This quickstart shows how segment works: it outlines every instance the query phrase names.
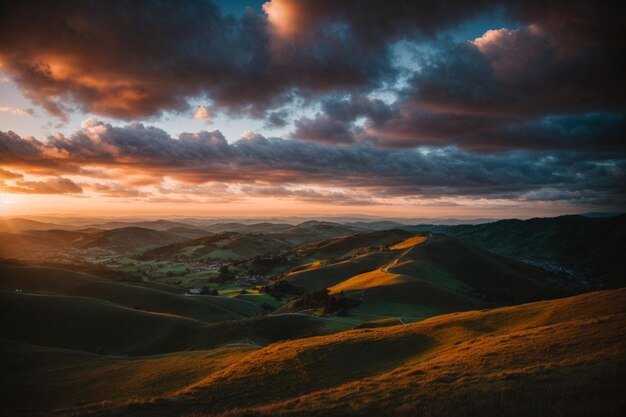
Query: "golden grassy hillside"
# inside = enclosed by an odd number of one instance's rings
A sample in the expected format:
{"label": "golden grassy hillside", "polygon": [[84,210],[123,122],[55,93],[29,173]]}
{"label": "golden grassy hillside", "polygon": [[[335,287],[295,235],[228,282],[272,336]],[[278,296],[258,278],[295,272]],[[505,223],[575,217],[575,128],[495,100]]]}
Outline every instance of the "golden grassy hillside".
{"label": "golden grassy hillside", "polygon": [[83,409],[86,414],[107,415],[283,416],[487,416],[517,415],[554,416],[618,415],[626,404],[623,393],[626,370],[626,289],[596,292],[569,298],[488,310],[450,314],[403,326],[356,330],[331,335],[276,343],[256,351],[227,367],[208,374],[205,378],[162,398],[132,402],[121,408]]}
{"label": "golden grassy hillside", "polygon": [[394,250],[398,250],[407,249],[422,243],[426,241],[427,239],[426,237],[422,236],[413,236],[397,244],[390,246],[389,249]]}
{"label": "golden grassy hillside", "polygon": [[201,379],[207,374],[228,366],[247,355],[254,347],[236,346],[211,350],[179,352],[170,354],[131,358],[119,356],[98,355],[79,351],[39,346],[0,339],[0,365],[11,386],[4,389],[5,394],[0,415],[20,415],[29,412],[41,412],[45,414],[43,410],[66,409],[87,404],[113,404],[136,399],[167,395]]}
{"label": "golden grassy hillside", "polygon": [[[403,232],[403,236],[393,233],[387,238],[395,240],[390,245],[348,250],[357,235],[310,245],[309,255],[323,249],[340,246],[342,250],[336,253],[352,253],[351,257],[334,259],[306,258],[307,263],[293,269],[285,278],[290,285],[311,291],[328,288],[331,295],[343,295],[357,300],[362,304],[348,312],[359,320],[369,320],[373,317],[395,319],[399,321],[412,321],[440,314],[517,304],[545,299],[564,297],[573,294],[556,277],[545,271],[528,264],[492,254],[452,238],[435,234],[428,237]],[[281,311],[290,311],[290,305],[286,305]],[[385,232],[378,232],[380,241]]]}

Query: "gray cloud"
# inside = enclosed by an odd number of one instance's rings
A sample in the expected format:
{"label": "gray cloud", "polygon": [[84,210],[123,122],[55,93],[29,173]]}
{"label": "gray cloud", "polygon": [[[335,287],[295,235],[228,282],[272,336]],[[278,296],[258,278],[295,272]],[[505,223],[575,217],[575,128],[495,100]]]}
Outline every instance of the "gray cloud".
{"label": "gray cloud", "polygon": [[5,134],[0,134],[0,149],[9,150],[2,153],[2,163],[7,167],[16,166],[30,171],[44,168],[58,174],[97,171],[102,168],[116,168],[126,173],[160,180],[164,175],[190,185],[211,182],[283,186],[295,185],[305,188],[315,185],[352,188],[376,196],[461,196],[495,198],[521,198],[534,190],[565,189],[590,195],[592,200],[613,198],[613,205],[624,205],[626,166],[626,158],[610,154],[591,154],[573,151],[547,152],[510,151],[489,154],[468,152],[455,147],[403,149],[385,149],[366,144],[339,147],[315,143],[264,137],[257,134],[250,134],[234,143],[228,143],[219,131],[188,133],[174,139],[161,129],[138,124],[116,127],[92,120],[70,137],[54,136],[42,141]]}

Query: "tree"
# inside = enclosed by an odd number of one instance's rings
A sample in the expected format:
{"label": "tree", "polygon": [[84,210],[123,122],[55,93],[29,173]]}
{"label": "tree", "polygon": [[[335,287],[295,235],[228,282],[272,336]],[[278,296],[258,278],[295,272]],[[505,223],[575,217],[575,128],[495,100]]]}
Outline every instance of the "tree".
{"label": "tree", "polygon": [[228,265],[223,265],[218,270],[219,274],[218,278],[218,282],[225,282],[233,279],[233,274],[230,270]]}

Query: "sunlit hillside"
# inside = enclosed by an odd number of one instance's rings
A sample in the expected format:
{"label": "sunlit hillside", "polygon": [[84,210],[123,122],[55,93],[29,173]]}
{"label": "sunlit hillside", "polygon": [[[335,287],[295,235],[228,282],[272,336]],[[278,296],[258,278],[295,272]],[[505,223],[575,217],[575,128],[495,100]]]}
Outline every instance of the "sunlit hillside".
{"label": "sunlit hillside", "polygon": [[[393,415],[408,416],[424,414],[432,416],[491,415],[529,415],[584,416],[591,408],[608,416],[615,415],[625,406],[623,395],[626,342],[622,330],[626,324],[626,290],[612,290],[592,293],[564,299],[484,311],[475,311],[440,316],[417,323],[378,329],[368,329],[276,343],[263,348],[241,346],[216,350],[179,353],[161,357],[124,359],[4,342],[4,359],[11,355],[29,369],[30,381],[19,379],[22,391],[26,384],[38,392],[50,384],[58,389],[54,398],[47,395],[36,402],[26,400],[26,392],[9,389],[13,406],[36,410],[52,404],[76,415],[178,415],[227,416],[324,415],[334,416],[355,415]],[[81,380],[97,378],[99,391],[84,390]],[[44,368],[39,368],[31,361],[44,351],[48,358]],[[59,366],[64,359],[75,358],[79,366],[68,369]],[[131,381],[138,385],[134,397],[127,394]],[[5,369],[13,374],[20,371],[13,365]],[[156,381],[155,366],[159,367],[160,383]],[[119,386],[119,375],[127,379]],[[263,390],[251,389],[263,385]],[[100,403],[106,397],[110,402]]]}

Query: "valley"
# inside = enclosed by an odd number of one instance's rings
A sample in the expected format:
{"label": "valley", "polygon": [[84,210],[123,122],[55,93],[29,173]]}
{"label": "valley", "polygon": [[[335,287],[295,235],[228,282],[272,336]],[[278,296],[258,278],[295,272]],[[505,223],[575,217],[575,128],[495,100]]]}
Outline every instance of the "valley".
{"label": "valley", "polygon": [[[11,383],[2,388],[10,394],[9,415],[156,415],[215,416],[378,415],[375,409],[388,408],[390,416],[441,415],[442,411],[427,405],[449,396],[454,416],[461,407],[487,416],[495,400],[484,393],[496,389],[508,404],[529,412],[516,390],[537,394],[540,401],[595,401],[580,394],[585,382],[610,385],[626,376],[620,372],[626,347],[623,332],[626,296],[612,280],[604,291],[581,294],[586,286],[550,268],[485,249],[484,239],[474,246],[455,227],[471,231],[470,226],[443,226],[401,225],[392,229],[313,222],[302,225],[233,223],[203,227],[164,221],[149,223],[112,222],[75,229],[4,230],[0,242],[4,260],[0,261],[0,346]],[[540,386],[557,383],[560,389],[548,400]],[[610,234],[609,241],[622,246],[624,235]],[[580,374],[576,384],[566,383],[570,374]],[[259,383],[268,388],[262,391],[250,390]],[[76,381],[92,381],[93,390]],[[32,246],[48,254],[40,258]],[[57,395],[51,395],[45,387],[53,387]],[[477,400],[468,406],[467,396]],[[619,261],[609,267],[621,269]],[[567,415],[578,415],[570,407]]]}

